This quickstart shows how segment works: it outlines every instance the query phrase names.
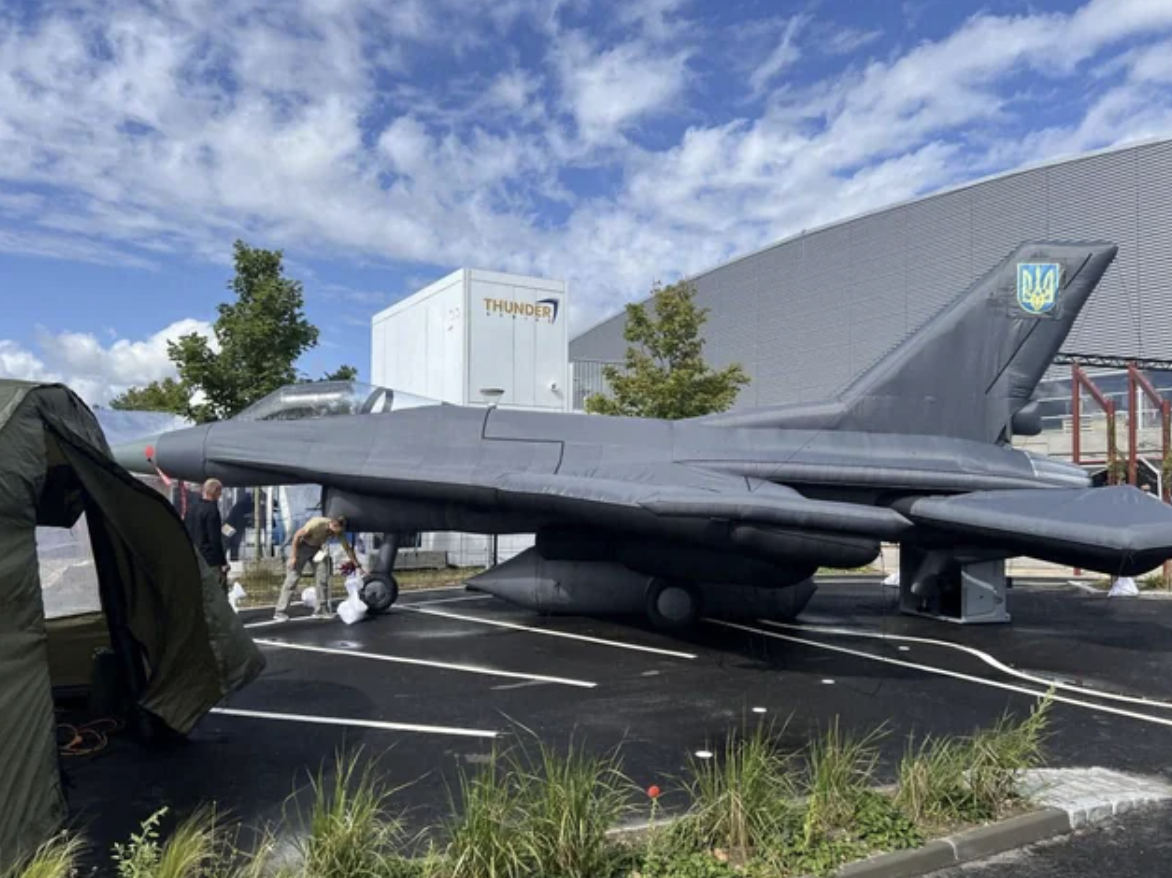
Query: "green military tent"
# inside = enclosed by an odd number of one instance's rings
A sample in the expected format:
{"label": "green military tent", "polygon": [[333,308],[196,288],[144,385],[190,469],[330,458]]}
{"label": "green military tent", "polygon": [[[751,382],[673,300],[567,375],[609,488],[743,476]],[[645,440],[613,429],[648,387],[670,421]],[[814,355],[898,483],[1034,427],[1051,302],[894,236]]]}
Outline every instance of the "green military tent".
{"label": "green military tent", "polygon": [[[97,644],[103,645],[130,705],[135,728],[186,734],[217,702],[254,679],[264,667],[263,657],[243,628],[212,573],[194,550],[181,519],[167,499],[117,465],[95,416],[75,394],[62,385],[0,380],[0,800],[0,872],[62,827],[68,818],[59,772],[54,686],[88,682],[93,672]],[[37,532],[77,526],[82,519],[92,554],[95,589],[91,612],[46,621],[37,548]]]}

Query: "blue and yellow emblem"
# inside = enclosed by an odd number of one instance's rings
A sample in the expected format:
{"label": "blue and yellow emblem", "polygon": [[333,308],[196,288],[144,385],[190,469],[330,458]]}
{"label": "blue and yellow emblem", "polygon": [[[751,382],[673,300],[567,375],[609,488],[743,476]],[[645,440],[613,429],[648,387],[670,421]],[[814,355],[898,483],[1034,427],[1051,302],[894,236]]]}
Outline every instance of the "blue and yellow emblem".
{"label": "blue and yellow emblem", "polygon": [[1041,315],[1052,311],[1057,303],[1061,277],[1061,266],[1057,263],[1023,263],[1017,265],[1017,299],[1022,309],[1032,315]]}

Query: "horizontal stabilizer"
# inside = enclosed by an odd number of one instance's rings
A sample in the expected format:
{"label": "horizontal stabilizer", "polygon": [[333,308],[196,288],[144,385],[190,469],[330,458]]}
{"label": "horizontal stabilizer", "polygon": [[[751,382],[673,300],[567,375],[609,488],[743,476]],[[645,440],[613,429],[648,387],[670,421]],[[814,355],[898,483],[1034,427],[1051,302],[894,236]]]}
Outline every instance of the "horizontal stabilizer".
{"label": "horizontal stabilizer", "polygon": [[978,492],[951,497],[927,497],[901,504],[906,515],[918,525],[932,528],[993,548],[1002,548],[1037,559],[1119,575],[1133,576],[1154,568],[1172,556],[1172,507],[1129,485],[1103,488],[1022,490]]}

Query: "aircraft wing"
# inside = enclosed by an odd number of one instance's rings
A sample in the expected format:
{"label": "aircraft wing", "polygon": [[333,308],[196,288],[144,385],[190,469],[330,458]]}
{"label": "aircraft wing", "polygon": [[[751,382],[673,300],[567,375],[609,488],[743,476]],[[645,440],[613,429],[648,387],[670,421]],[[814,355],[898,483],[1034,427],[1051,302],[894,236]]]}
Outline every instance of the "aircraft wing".
{"label": "aircraft wing", "polygon": [[1131,486],[1073,489],[1038,489],[978,492],[948,497],[925,497],[899,505],[910,521],[963,539],[1010,550],[1019,554],[1055,563],[1098,570],[1112,570],[1121,575],[1134,575],[1152,569],[1172,554],[1172,507]]}
{"label": "aircraft wing", "polygon": [[748,490],[744,479],[716,476],[706,479],[703,487],[679,487],[656,482],[638,482],[532,473],[516,473],[503,476],[493,484],[503,505],[535,511],[556,512],[583,517],[604,516],[616,510],[642,510],[665,519],[676,518],[707,519],[873,537],[880,539],[896,539],[913,528],[912,522],[893,509],[810,499],[782,486],[766,485],[760,490]]}

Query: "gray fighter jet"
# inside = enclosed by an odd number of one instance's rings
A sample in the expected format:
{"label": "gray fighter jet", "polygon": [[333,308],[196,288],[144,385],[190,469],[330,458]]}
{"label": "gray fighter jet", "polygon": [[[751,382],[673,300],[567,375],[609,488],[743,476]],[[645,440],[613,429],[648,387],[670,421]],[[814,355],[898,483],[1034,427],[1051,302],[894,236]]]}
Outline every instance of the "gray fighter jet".
{"label": "gray fighter jet", "polygon": [[373,611],[384,611],[398,596],[393,570],[400,533],[438,531],[536,535],[534,547],[470,580],[470,585],[540,611],[583,614],[640,613],[666,629],[685,626],[701,615],[793,617],[814,594],[813,576],[820,567],[851,568],[874,562],[884,541],[901,544],[900,584],[903,609],[975,621],[1005,621],[1005,559],[1021,555],[1109,574],[1136,575],[1172,557],[1172,508],[1131,487],[1093,487],[1084,469],[1012,448],[1013,436],[1040,432],[1040,412],[1030,397],[1118,249],[1110,243],[1025,243],[836,396],[821,403],[760,408],[677,422],[426,403],[388,390],[363,412],[299,419],[277,400],[242,418],[178,431],[118,449],[117,458],[129,469],[195,481],[214,476],[230,486],[320,484],[324,513],[347,515],[352,529],[386,534],[361,596]]}

